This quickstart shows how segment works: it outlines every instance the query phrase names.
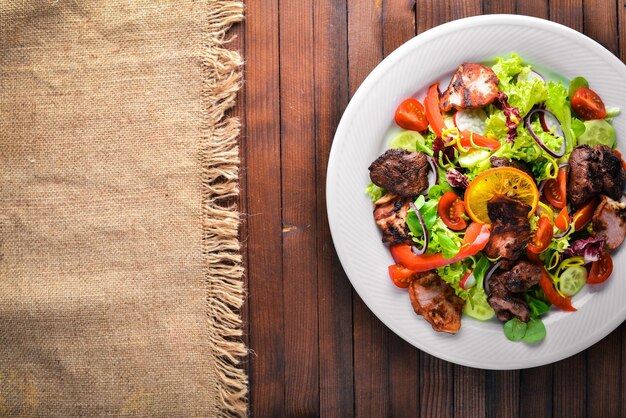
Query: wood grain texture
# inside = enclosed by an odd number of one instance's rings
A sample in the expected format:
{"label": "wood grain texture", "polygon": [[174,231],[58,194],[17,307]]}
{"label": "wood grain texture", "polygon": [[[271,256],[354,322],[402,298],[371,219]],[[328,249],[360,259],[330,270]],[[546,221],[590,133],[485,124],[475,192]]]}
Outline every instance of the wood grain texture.
{"label": "wood grain texture", "polygon": [[281,204],[280,101],[278,27],[278,2],[274,0],[262,0],[248,4],[247,13],[252,16],[264,16],[264,19],[251,19],[246,21],[246,78],[248,86],[245,99],[248,122],[246,130],[247,137],[255,140],[246,140],[247,172],[248,242],[248,269],[249,291],[248,304],[251,331],[249,339],[251,349],[258,354],[250,356],[250,401],[257,416],[284,416],[285,372],[283,310],[282,241]]}
{"label": "wood grain texture", "polygon": [[283,280],[284,320],[285,358],[285,412],[287,416],[312,417],[319,415],[319,381],[317,279],[317,252],[310,249],[316,249],[317,207],[303,203],[316,197],[316,171],[314,57],[313,6],[308,2],[285,2],[280,7],[280,44],[281,162],[282,192]]}
{"label": "wood grain texture", "polygon": [[233,44],[246,54],[246,83],[233,112],[243,120],[240,211],[247,213],[241,232],[247,266],[249,300],[242,313],[252,354],[249,360],[251,412],[253,416],[391,417],[543,417],[624,416],[626,397],[625,325],[587,351],[552,365],[521,371],[485,371],[453,365],[416,350],[385,327],[353,292],[335,253],[327,224],[325,194],[326,168],[334,132],[349,99],[369,72],[388,54],[416,34],[446,22],[471,15],[494,13],[516,13],[545,17],[587,33],[625,60],[626,0],[550,0],[465,0],[461,1],[417,0],[313,0],[291,1],[263,0],[247,3],[247,19]]}
{"label": "wood grain texture", "polygon": [[346,22],[347,14],[347,7],[345,3],[337,3],[332,0],[316,0],[314,4],[315,82],[315,112],[317,165],[316,169],[317,189],[316,202],[306,201],[306,204],[314,205],[317,209],[318,308],[319,312],[320,414],[325,417],[350,417],[354,415],[353,342],[352,288],[340,264],[332,243],[326,213],[325,187],[326,179],[326,168],[334,133],[348,101],[349,93],[348,83],[347,30]]}

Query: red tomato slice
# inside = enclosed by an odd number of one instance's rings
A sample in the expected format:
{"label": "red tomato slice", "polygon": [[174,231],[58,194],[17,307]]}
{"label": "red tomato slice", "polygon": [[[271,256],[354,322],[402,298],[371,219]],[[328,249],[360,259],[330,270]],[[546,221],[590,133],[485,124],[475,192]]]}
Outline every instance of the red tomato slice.
{"label": "red tomato slice", "polygon": [[439,109],[439,83],[434,83],[429,89],[425,101],[424,101],[426,117],[429,123],[431,128],[436,135],[440,138],[442,132],[446,127],[442,116]]}
{"label": "red tomato slice", "polygon": [[390,251],[394,261],[398,264],[416,272],[422,272],[445,266],[468,257],[474,255],[483,249],[486,245],[489,239],[490,233],[489,227],[485,224],[478,223],[474,222],[467,228],[463,242],[458,254],[456,256],[449,259],[444,258],[442,254],[429,254],[417,255],[412,252],[411,247],[407,244],[394,245],[390,246]]}
{"label": "red tomato slice", "polygon": [[539,259],[538,254],[531,252],[527,247],[526,254],[528,259],[531,263],[536,265],[539,266],[543,266],[543,262]]}
{"label": "red tomato slice", "polygon": [[545,269],[546,268],[542,268],[542,272],[540,281],[540,285],[544,292],[548,301],[560,309],[566,311],[577,311],[571,304],[570,298],[561,296],[556,290],[553,283]]}
{"label": "red tomato slice", "polygon": [[576,211],[572,217],[572,222],[575,230],[577,231],[581,229],[587,225],[590,221],[599,203],[599,199],[595,198],[590,201],[585,205],[577,211]]}
{"label": "red tomato slice", "polygon": [[570,220],[569,215],[567,208],[568,207],[563,207],[560,212],[557,216],[555,220],[555,226],[564,232],[566,231],[570,224]]}
{"label": "red tomato slice", "polygon": [[[475,145],[479,147],[486,148],[493,150],[497,150],[501,145],[500,141],[488,138],[475,133],[471,133],[471,138]],[[468,148],[472,147],[470,139],[470,132],[466,130],[461,132],[461,144],[464,148]]]}
{"label": "red tomato slice", "polygon": [[538,223],[538,227],[532,239],[529,243],[527,248],[530,253],[539,254],[546,250],[550,244],[553,237],[553,227],[551,222],[548,217],[542,216]]}
{"label": "red tomato slice", "polygon": [[457,231],[464,230],[467,226],[467,221],[461,217],[465,212],[465,207],[464,203],[452,190],[444,194],[440,199],[437,210],[439,215],[446,226],[451,229]]}
{"label": "red tomato slice", "polygon": [[571,103],[572,110],[576,113],[577,116],[584,120],[600,119],[605,118],[607,114],[604,104],[598,95],[592,90],[585,87],[580,87],[575,93],[572,98]]}
{"label": "red tomato slice", "polygon": [[543,189],[544,195],[548,202],[555,207],[560,209],[566,207],[566,192],[567,170],[565,166],[559,169],[556,179],[547,180],[545,184]]}
{"label": "red tomato slice", "polygon": [[408,288],[415,276],[415,272],[402,266],[396,264],[388,267],[389,275],[395,285],[400,288]]}
{"label": "red tomato slice", "polygon": [[414,98],[408,98],[399,105],[395,113],[395,123],[404,129],[418,131],[423,131],[428,129],[428,121],[425,116],[422,104]]}
{"label": "red tomato slice", "polygon": [[613,268],[613,264],[612,259],[608,251],[604,251],[600,257],[598,261],[592,262],[591,268],[587,280],[587,284],[597,284],[602,283],[608,279],[612,272]]}

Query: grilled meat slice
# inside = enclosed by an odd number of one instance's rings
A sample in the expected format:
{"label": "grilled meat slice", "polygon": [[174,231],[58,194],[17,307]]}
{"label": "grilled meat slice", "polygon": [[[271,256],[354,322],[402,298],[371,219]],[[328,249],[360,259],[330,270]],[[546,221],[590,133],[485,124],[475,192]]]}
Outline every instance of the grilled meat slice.
{"label": "grilled meat slice", "polygon": [[503,158],[495,156],[491,156],[490,161],[493,167],[510,167],[515,168],[524,172],[528,174],[532,177],[533,175],[531,169],[527,163],[523,161],[514,159],[510,160],[506,158]]}
{"label": "grilled meat slice", "polygon": [[428,174],[430,167],[426,155],[420,152],[412,152],[402,149],[389,149],[375,160],[369,167],[371,181],[378,186],[404,197],[415,197],[424,191],[428,186]]}
{"label": "grilled meat slice", "polygon": [[485,254],[491,258],[501,257],[511,260],[516,260],[521,256],[527,245],[530,238],[530,225],[528,219],[528,213],[532,210],[530,206],[520,201],[503,196],[494,196],[487,204],[489,218],[492,222],[490,239],[484,250]]}
{"label": "grilled meat slice", "polygon": [[620,200],[626,177],[626,172],[622,167],[619,157],[614,154],[610,148],[604,145],[597,145],[592,148],[587,145],[580,145],[573,150],[569,160],[570,166],[567,187],[567,198],[574,208],[578,208],[597,195],[604,194],[615,200]]}
{"label": "grilled meat slice", "polygon": [[375,202],[374,216],[376,224],[381,228],[383,235],[383,242],[392,244],[413,243],[409,233],[409,229],[406,220],[407,213],[409,209],[409,204],[407,200],[399,196],[392,193],[388,193]]}
{"label": "grilled meat slice", "polygon": [[435,331],[451,333],[454,334],[460,329],[462,311],[464,304],[463,300],[456,295],[452,287],[442,279],[433,271],[423,272],[418,274],[409,287],[409,293],[412,305],[414,310],[418,315],[422,315],[432,326]]}
{"label": "grilled meat slice", "polygon": [[622,197],[620,202],[603,195],[602,199],[595,211],[592,218],[593,234],[595,238],[603,238],[607,247],[611,252],[621,245],[626,236],[626,197]]}
{"label": "grilled meat slice", "polygon": [[444,112],[450,111],[451,109],[480,108],[492,103],[498,97],[498,79],[495,73],[489,68],[479,64],[466,62],[459,67],[453,77],[447,89],[440,98],[440,109]]}
{"label": "grilled meat slice", "polygon": [[526,302],[514,296],[506,287],[504,283],[506,280],[504,276],[510,272],[495,274],[490,277],[489,282],[490,293],[487,299],[488,303],[494,310],[498,319],[502,321],[507,321],[514,316],[524,322],[528,322],[530,318],[530,308]]}
{"label": "grilled meat slice", "polygon": [[501,281],[506,289],[513,293],[521,293],[527,291],[533,286],[539,284],[541,277],[541,268],[527,261],[523,260],[518,263],[511,270],[506,272],[501,275]]}

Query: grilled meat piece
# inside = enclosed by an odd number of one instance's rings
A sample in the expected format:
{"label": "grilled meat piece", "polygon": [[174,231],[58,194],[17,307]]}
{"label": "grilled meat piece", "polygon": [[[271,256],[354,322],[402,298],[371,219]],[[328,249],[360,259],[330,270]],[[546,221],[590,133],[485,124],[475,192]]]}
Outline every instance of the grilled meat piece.
{"label": "grilled meat piece", "polygon": [[602,196],[602,199],[595,211],[592,218],[593,234],[595,238],[603,238],[607,247],[611,252],[621,245],[626,236],[626,197],[622,197],[621,201],[614,200],[606,196]]}
{"label": "grilled meat piece", "polygon": [[530,309],[527,303],[523,300],[516,297],[506,288],[505,283],[507,281],[505,277],[509,272],[504,273],[495,274],[490,277],[489,282],[490,293],[487,299],[490,306],[495,310],[497,318],[502,321],[507,321],[514,316],[524,322],[528,322],[530,318]]}
{"label": "grilled meat piece", "polygon": [[492,222],[491,231],[491,235],[489,241],[484,249],[485,254],[491,258],[501,257],[511,260],[516,260],[521,256],[527,245],[530,238],[530,225],[528,219],[528,213],[532,210],[530,206],[520,201],[503,196],[496,196],[489,200],[487,206],[489,218]]}
{"label": "grilled meat piece", "polygon": [[491,156],[490,161],[493,167],[510,167],[515,168],[524,172],[528,174],[532,177],[533,175],[531,170],[529,166],[526,162],[519,160],[510,160],[506,158],[503,158],[495,156]]}
{"label": "grilled meat piece", "polygon": [[409,233],[409,229],[406,220],[407,213],[409,209],[409,204],[407,200],[399,196],[392,193],[388,193],[375,202],[374,216],[376,224],[381,228],[383,235],[383,242],[392,244],[413,243]]}
{"label": "grilled meat piece", "polygon": [[371,181],[378,186],[404,197],[416,197],[428,187],[428,174],[430,167],[426,155],[420,152],[412,152],[402,149],[389,149],[375,160],[369,167]]}
{"label": "grilled meat piece", "polygon": [[574,208],[578,208],[597,195],[604,194],[615,200],[620,200],[626,177],[626,172],[622,167],[619,157],[613,153],[611,149],[604,145],[597,145],[592,148],[587,145],[582,145],[575,148],[572,152],[569,160],[570,168],[567,186],[567,198]]}
{"label": "grilled meat piece", "polygon": [[479,64],[466,62],[459,67],[453,77],[447,89],[440,98],[440,110],[444,112],[450,111],[451,109],[480,108],[492,103],[498,97],[498,79],[495,73],[489,68]]}
{"label": "grilled meat piece", "polygon": [[451,333],[454,334],[460,329],[462,311],[464,304],[463,300],[456,295],[452,287],[442,279],[434,270],[418,274],[409,287],[409,292],[411,303],[416,314],[421,315],[430,323],[435,331]]}
{"label": "grilled meat piece", "polygon": [[506,272],[501,275],[501,281],[507,290],[513,293],[521,293],[527,291],[533,286],[539,284],[541,277],[541,268],[527,261],[523,260],[518,263],[511,270]]}

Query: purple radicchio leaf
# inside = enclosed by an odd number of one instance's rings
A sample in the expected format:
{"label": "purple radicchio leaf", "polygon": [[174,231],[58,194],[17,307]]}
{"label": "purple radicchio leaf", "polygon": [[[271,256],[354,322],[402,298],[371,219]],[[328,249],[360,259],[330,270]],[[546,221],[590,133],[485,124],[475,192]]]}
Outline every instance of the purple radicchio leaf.
{"label": "purple radicchio leaf", "polygon": [[569,256],[583,256],[585,264],[598,260],[603,250],[605,244],[604,239],[600,238],[590,237],[586,239],[580,239],[572,243],[570,247],[565,250],[565,254]]}
{"label": "purple radicchio leaf", "polygon": [[444,142],[440,137],[436,137],[434,140],[433,145],[433,158],[435,162],[435,163],[439,165],[440,157],[440,153],[445,150],[446,147]]}
{"label": "purple radicchio leaf", "polygon": [[454,187],[463,188],[467,188],[469,184],[468,178],[466,176],[455,169],[449,169],[446,174],[446,178],[449,184]]}
{"label": "purple radicchio leaf", "polygon": [[518,108],[510,106],[508,102],[508,96],[504,92],[500,91],[498,94],[497,102],[497,106],[502,109],[506,118],[507,134],[507,142],[514,142],[517,136],[517,132],[516,129],[520,122],[521,118]]}

